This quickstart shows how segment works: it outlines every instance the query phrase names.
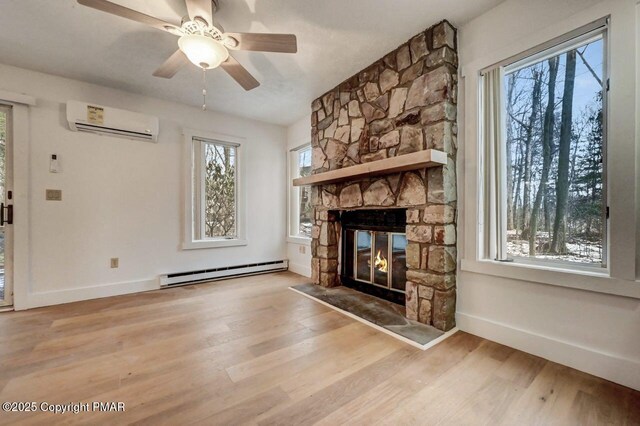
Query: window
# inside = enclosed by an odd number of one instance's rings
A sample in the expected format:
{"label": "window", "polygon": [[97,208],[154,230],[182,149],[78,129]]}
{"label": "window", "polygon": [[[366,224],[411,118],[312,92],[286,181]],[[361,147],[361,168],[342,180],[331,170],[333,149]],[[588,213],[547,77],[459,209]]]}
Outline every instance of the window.
{"label": "window", "polygon": [[[308,239],[311,235],[312,220],[311,191],[311,186],[306,186],[296,187],[292,185],[290,196],[290,237]],[[290,152],[290,172],[291,180],[300,177],[309,176],[311,173],[311,163],[312,151],[310,145],[305,145]]]}
{"label": "window", "polygon": [[553,45],[487,71],[483,76],[484,134],[485,144],[496,144],[485,148],[488,194],[489,235],[488,251],[490,256],[499,260],[513,259],[517,261],[562,262],[567,265],[606,266],[607,226],[606,165],[606,27],[602,26],[578,34],[574,33]]}
{"label": "window", "polygon": [[189,179],[190,185],[186,217],[190,218],[185,234],[191,237],[185,244],[185,248],[196,248],[246,244],[242,237],[242,223],[240,213],[241,206],[239,186],[240,180],[239,163],[241,144],[212,136],[206,137],[197,134],[186,134],[189,144],[190,174]]}

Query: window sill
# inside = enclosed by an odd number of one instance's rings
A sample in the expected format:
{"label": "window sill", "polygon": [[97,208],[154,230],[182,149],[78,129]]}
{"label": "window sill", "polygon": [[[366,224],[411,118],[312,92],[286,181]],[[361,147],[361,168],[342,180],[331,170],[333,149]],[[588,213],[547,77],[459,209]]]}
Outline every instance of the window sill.
{"label": "window sill", "polygon": [[311,238],[307,237],[293,236],[288,236],[286,240],[289,243],[298,244],[303,245],[310,246],[311,242]]}
{"label": "window sill", "polygon": [[514,262],[508,263],[489,260],[468,260],[462,259],[461,264],[462,271],[543,284],[628,297],[640,300],[640,282],[623,280],[610,277],[607,271],[587,271],[583,269],[571,269],[556,267],[533,265]]}
{"label": "window sill", "polygon": [[248,241],[244,239],[213,239],[211,240],[201,240],[185,242],[181,245],[183,250],[201,249],[212,248],[226,247],[239,246],[244,246],[248,245]]}

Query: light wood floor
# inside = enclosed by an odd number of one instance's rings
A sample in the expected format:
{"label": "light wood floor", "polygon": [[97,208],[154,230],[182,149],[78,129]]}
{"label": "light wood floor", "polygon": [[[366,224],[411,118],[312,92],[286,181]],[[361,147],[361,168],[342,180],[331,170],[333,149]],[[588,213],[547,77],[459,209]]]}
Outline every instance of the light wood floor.
{"label": "light wood floor", "polygon": [[125,413],[89,413],[56,415],[41,413],[0,413],[0,423],[63,423],[230,424],[427,424],[496,424],[515,425],[538,424],[640,424],[640,393],[463,332],[458,333],[425,353],[286,289],[306,279],[291,273],[281,273],[84,302],[22,312],[0,314],[0,401],[46,401],[53,404],[83,401],[125,401]]}

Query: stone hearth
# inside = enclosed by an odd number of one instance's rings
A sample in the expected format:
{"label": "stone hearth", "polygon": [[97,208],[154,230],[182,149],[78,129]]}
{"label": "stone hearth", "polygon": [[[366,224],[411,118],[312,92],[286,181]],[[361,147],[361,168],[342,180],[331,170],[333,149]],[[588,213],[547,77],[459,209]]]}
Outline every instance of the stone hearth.
{"label": "stone hearth", "polygon": [[456,31],[448,22],[444,21],[419,34],[383,58],[314,101],[312,105],[312,173],[315,174],[428,149],[440,150],[447,154],[447,165],[312,187],[312,200],[315,212],[315,223],[312,229],[312,269],[314,282],[326,288],[340,285],[340,248],[341,229],[338,212],[342,210],[395,208],[406,208],[407,263],[406,304],[406,317],[445,331],[455,326],[456,271],[456,180],[455,176],[457,77]]}

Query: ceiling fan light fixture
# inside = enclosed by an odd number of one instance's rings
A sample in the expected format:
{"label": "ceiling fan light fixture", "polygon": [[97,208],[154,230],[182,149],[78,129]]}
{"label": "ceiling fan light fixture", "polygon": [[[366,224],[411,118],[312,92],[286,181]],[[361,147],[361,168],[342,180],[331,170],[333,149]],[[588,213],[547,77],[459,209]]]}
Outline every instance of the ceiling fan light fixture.
{"label": "ceiling fan light fixture", "polygon": [[228,58],[229,54],[228,50],[219,42],[208,36],[197,34],[188,34],[180,37],[178,44],[180,49],[192,63],[201,68],[206,69],[216,68]]}

